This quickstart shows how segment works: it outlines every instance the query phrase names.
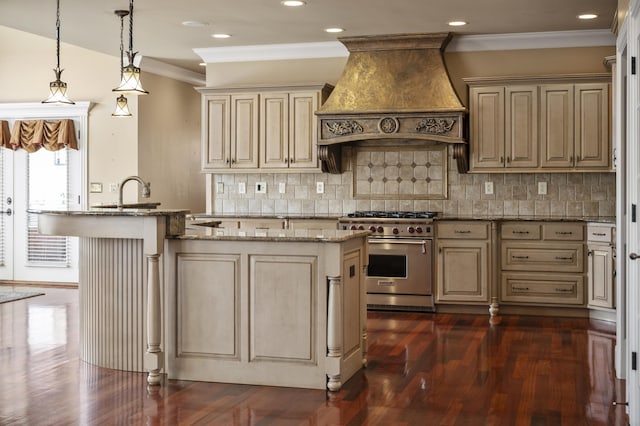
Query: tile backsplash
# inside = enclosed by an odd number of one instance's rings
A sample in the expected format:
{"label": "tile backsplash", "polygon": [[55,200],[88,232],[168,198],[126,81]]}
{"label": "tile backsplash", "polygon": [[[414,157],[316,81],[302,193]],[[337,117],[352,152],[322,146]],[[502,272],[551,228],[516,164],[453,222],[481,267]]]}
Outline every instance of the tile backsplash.
{"label": "tile backsplash", "polygon": [[[496,216],[545,216],[563,217],[586,216],[615,216],[615,173],[609,173],[459,174],[449,149],[448,158],[447,199],[416,199],[416,197],[398,198],[397,186],[386,186],[387,196],[381,199],[354,198],[352,188],[354,179],[351,159],[356,157],[352,147],[345,147],[343,152],[344,174],[312,173],[271,173],[215,174],[212,181],[225,185],[223,192],[214,194],[213,213],[258,214],[297,214],[341,216],[357,210],[391,210],[436,211],[455,216],[487,215]],[[267,193],[255,193],[256,182],[266,182]],[[547,182],[547,195],[538,195],[538,182]],[[493,182],[493,195],[484,194],[484,182]],[[316,193],[317,182],[323,182],[324,193]],[[240,194],[238,189],[240,183],[246,183],[246,193]],[[279,183],[285,183],[285,193],[279,193]]]}

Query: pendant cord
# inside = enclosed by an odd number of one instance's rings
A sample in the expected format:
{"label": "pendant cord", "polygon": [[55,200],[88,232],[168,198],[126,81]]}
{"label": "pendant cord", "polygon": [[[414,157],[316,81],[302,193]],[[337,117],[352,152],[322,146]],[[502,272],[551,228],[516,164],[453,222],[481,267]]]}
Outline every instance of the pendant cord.
{"label": "pendant cord", "polygon": [[129,51],[132,55],[133,51],[133,0],[130,0],[129,17]]}
{"label": "pendant cord", "polygon": [[121,73],[120,77],[122,80],[123,74],[124,61],[123,58],[124,47],[123,36],[123,30],[124,26],[123,21],[124,19],[124,15],[121,15],[120,18],[121,23],[120,40],[120,75]]}
{"label": "pendant cord", "polygon": [[57,46],[56,50],[57,62],[57,68],[59,71],[60,67],[60,0],[57,0],[57,9],[56,28],[56,32]]}

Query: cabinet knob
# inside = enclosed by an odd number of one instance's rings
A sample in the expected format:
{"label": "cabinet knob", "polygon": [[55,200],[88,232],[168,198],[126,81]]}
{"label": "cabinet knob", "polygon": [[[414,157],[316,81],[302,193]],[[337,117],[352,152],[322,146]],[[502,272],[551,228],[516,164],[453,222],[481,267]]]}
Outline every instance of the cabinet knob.
{"label": "cabinet knob", "polygon": [[504,158],[502,155],[500,158],[500,163],[504,163]]}
{"label": "cabinet knob", "polygon": [[636,259],[640,258],[640,255],[639,255],[635,253],[630,253],[629,255],[629,259],[633,260],[637,260]]}
{"label": "cabinet knob", "polygon": [[292,157],[290,160],[291,165],[292,164],[294,163],[294,159]]}
{"label": "cabinet knob", "polygon": [[226,164],[229,164],[230,163],[230,159],[227,158],[226,160]]}
{"label": "cabinet knob", "polygon": [[289,159],[287,158],[285,158],[285,164],[289,164]]}
{"label": "cabinet knob", "polygon": [[507,156],[507,163],[510,163],[511,161],[510,156]]}

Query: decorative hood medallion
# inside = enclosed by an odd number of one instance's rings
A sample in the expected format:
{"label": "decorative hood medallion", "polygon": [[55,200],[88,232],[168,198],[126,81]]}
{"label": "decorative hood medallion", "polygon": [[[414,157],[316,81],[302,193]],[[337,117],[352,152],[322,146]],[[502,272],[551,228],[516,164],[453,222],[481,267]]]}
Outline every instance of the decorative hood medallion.
{"label": "decorative hood medallion", "polygon": [[379,140],[421,140],[454,144],[454,156],[458,161],[458,168],[462,173],[467,171],[467,147],[463,134],[466,109],[459,99],[450,81],[442,54],[451,38],[451,33],[435,33],[431,34],[409,34],[339,38],[350,53],[342,75],[328,99],[317,112],[319,156],[323,161],[323,170],[339,174],[340,144],[348,142]]}

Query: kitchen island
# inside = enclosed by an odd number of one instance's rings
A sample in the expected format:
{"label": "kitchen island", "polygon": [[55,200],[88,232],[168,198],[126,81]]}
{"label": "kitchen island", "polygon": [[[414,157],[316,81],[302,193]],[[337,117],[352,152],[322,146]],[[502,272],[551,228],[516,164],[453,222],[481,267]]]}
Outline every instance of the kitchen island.
{"label": "kitchen island", "polygon": [[196,380],[336,390],[366,363],[366,304],[364,278],[368,257],[366,241],[367,232],[330,230],[236,229],[205,228],[167,239],[165,271],[165,301],[167,340],[167,374],[170,379]]}
{"label": "kitchen island", "polygon": [[211,381],[338,390],[366,361],[366,307],[364,277],[368,258],[366,242],[368,232],[328,230],[232,230],[203,227],[185,230],[185,210],[94,209],[85,211],[29,211],[38,214],[40,233],[80,237],[80,358],[90,363],[103,367],[129,371],[149,371],[148,382],[153,385],[160,384],[163,368],[171,379]]}

